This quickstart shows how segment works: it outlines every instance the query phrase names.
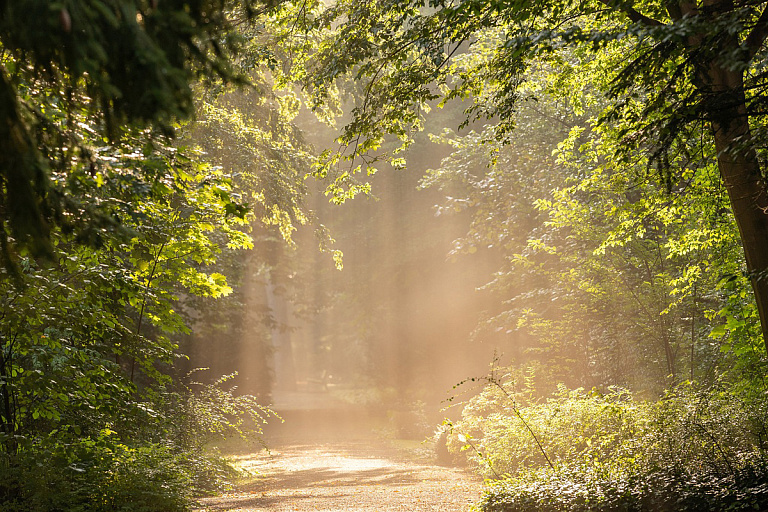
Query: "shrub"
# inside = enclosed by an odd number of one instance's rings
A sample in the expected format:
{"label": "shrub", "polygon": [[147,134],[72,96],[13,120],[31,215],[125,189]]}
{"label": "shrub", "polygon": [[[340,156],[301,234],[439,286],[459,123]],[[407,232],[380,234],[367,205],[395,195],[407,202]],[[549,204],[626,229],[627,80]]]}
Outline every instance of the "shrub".
{"label": "shrub", "polygon": [[679,386],[657,401],[639,400],[625,390],[615,389],[605,394],[560,388],[556,395],[541,401],[507,392],[506,383],[489,380],[489,387],[467,404],[461,420],[455,424],[450,444],[454,451],[461,449],[488,476],[497,479],[489,486],[481,507],[485,511],[647,511],[768,510],[768,457],[765,449],[767,416],[764,393],[755,391],[754,386],[734,386],[703,390],[687,385]]}
{"label": "shrub", "polygon": [[27,439],[14,454],[4,453],[0,460],[0,511],[11,512],[178,512],[189,510],[195,495],[225,487],[237,473],[227,460],[211,453],[205,443],[217,437],[256,435],[261,434],[261,425],[272,412],[258,405],[252,396],[234,394],[235,388],[225,389],[223,385],[231,375],[193,391],[186,386],[174,392],[152,393],[150,399],[126,405],[119,425],[112,425],[95,432],[64,424],[47,436]]}
{"label": "shrub", "polygon": [[462,413],[462,419],[454,425],[454,434],[448,444],[453,450],[464,449],[471,461],[483,469],[486,476],[500,475],[548,465],[547,458],[555,465],[574,460],[607,461],[625,461],[630,464],[637,453],[639,439],[638,434],[650,420],[648,404],[634,401],[626,390],[616,389],[607,394],[567,389],[561,386],[556,395],[543,402],[536,402],[530,399],[507,396],[495,385],[490,385],[478,396],[472,399]]}
{"label": "shrub", "polygon": [[84,439],[69,445],[41,446],[23,451],[0,469],[4,491],[16,494],[13,500],[6,494],[1,509],[9,512],[100,512],[115,511],[148,512],[174,512],[187,510],[191,495],[190,476],[179,457],[162,446],[152,445],[134,448],[117,443],[106,433],[98,439]]}
{"label": "shrub", "polygon": [[647,473],[626,471],[606,472],[587,466],[580,467],[572,466],[561,467],[554,470],[543,468],[537,471],[528,471],[496,481],[489,486],[480,507],[484,512],[611,512],[615,511],[638,512],[706,512],[764,510],[768,509],[768,466],[763,460],[753,460],[741,466],[731,475],[722,476],[705,472],[677,472],[672,468],[661,469]]}

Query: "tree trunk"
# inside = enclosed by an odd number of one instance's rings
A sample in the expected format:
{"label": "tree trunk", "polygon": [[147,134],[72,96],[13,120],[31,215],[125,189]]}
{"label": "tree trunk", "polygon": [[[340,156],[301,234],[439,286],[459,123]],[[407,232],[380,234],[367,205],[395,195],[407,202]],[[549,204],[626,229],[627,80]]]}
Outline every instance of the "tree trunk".
{"label": "tree trunk", "polygon": [[717,153],[717,159],[720,173],[729,197],[742,242],[747,269],[754,292],[764,342],[768,351],[768,196],[750,130],[743,84],[742,72],[727,70],[713,64],[706,71],[707,90],[703,91],[705,101],[711,105],[708,110]]}
{"label": "tree trunk", "polygon": [[7,454],[15,455],[17,448],[17,443],[15,439],[15,411],[11,399],[11,388],[9,385],[11,367],[10,363],[6,358],[6,349],[7,345],[4,343],[0,345],[0,378],[2,381],[0,388],[0,395],[2,399],[2,408],[0,429],[6,438],[5,445],[5,450]]}

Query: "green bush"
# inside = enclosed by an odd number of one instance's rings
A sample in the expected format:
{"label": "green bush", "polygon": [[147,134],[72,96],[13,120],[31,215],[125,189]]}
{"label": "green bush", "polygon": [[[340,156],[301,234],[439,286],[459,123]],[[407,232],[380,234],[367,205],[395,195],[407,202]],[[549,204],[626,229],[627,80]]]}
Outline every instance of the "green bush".
{"label": "green bush", "polygon": [[588,466],[579,467],[571,466],[525,472],[496,481],[489,486],[480,507],[484,512],[616,512],[620,511],[647,512],[705,512],[763,510],[768,509],[768,463],[763,460],[755,460],[740,466],[733,474],[724,476],[703,471],[678,473],[671,468],[649,472],[604,472]]}
{"label": "green bush", "polygon": [[456,423],[449,443],[453,451],[462,450],[493,481],[480,507],[485,511],[649,511],[768,510],[768,463],[765,395],[753,386],[732,386],[703,390],[687,385],[679,386],[658,401],[640,400],[624,390],[615,389],[606,394],[561,388],[555,396],[538,402],[529,395],[509,393],[507,383],[489,379],[489,387],[467,404],[461,421]]}
{"label": "green bush", "polygon": [[547,465],[547,458],[554,464],[577,460],[625,462],[631,464],[638,451],[641,440],[639,434],[652,419],[648,404],[635,401],[627,391],[616,389],[607,394],[560,388],[557,394],[545,401],[537,402],[526,396],[508,396],[497,385],[490,385],[478,396],[472,399],[464,409],[461,421],[454,424],[454,434],[449,440],[449,446],[455,451],[462,449],[466,451],[470,460],[481,468],[486,476],[491,477]]}
{"label": "green bush", "polygon": [[181,459],[162,446],[151,445],[135,448],[116,443],[106,435],[98,439],[84,439],[74,444],[49,447],[40,446],[23,451],[13,459],[5,463],[0,470],[3,498],[0,509],[10,512],[105,512],[109,511],[154,512],[180,512],[188,509],[192,490],[190,474]]}
{"label": "green bush", "polygon": [[46,436],[25,439],[14,454],[5,451],[0,458],[0,512],[180,512],[189,510],[195,496],[226,487],[238,473],[227,460],[211,452],[206,444],[217,437],[256,435],[261,434],[261,426],[271,412],[259,405],[252,396],[235,394],[235,388],[226,389],[222,386],[233,376],[226,376],[209,385],[199,385],[194,391],[186,386],[172,392],[152,392],[145,400],[125,405],[120,423],[96,431],[71,425],[61,425]]}

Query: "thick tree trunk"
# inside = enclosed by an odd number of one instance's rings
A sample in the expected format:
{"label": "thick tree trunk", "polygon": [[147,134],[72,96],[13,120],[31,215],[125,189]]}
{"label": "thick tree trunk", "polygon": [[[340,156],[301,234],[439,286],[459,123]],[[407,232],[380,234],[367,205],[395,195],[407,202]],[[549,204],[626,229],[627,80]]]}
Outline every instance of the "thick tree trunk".
{"label": "thick tree trunk", "polygon": [[768,196],[750,131],[743,86],[743,75],[739,72],[729,71],[712,64],[706,73],[709,98],[704,98],[712,108],[708,108],[716,147],[719,170],[730,200],[741,238],[747,266],[759,314],[764,342],[768,350]]}

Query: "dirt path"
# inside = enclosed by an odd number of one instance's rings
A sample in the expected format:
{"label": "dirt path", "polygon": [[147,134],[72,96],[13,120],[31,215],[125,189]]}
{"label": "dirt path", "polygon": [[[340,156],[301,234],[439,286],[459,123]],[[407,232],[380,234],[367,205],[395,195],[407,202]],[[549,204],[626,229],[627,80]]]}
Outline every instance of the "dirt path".
{"label": "dirt path", "polygon": [[381,431],[386,428],[386,419],[358,408],[351,408],[333,399],[327,394],[298,392],[277,397],[277,408],[285,422],[272,422],[267,427],[264,438],[270,450],[236,456],[237,465],[257,476],[234,492],[202,500],[199,511],[214,512],[308,511],[417,512],[463,512],[480,499],[482,492],[482,480],[470,471],[434,465],[428,449],[418,442],[394,442]]}
{"label": "dirt path", "polygon": [[395,451],[360,443],[334,443],[322,445],[299,445],[287,446],[265,453],[242,456],[239,461],[242,466],[261,475],[255,482],[244,486],[236,492],[202,500],[202,510],[210,511],[415,511],[457,512],[469,510],[471,504],[480,498],[482,485],[478,478],[465,471],[405,460]]}

